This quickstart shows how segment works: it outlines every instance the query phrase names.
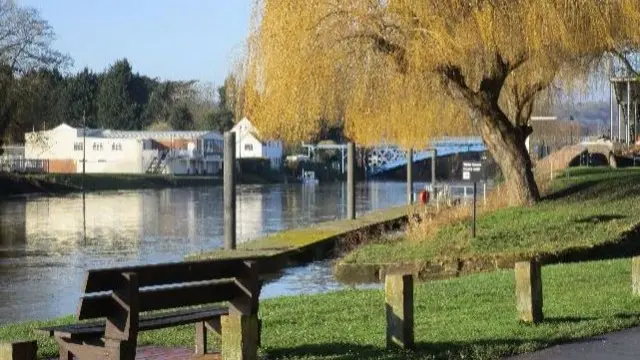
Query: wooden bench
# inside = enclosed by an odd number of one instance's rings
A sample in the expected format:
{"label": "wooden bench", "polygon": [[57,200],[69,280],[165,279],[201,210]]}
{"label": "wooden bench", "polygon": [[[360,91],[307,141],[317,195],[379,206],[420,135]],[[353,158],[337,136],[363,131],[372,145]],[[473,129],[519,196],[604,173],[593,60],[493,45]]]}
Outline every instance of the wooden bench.
{"label": "wooden bench", "polygon": [[[195,323],[195,355],[206,354],[207,344],[207,329],[222,334],[222,355],[224,359],[252,359],[256,357],[259,340],[258,300],[261,287],[259,267],[265,264],[257,259],[225,259],[192,262],[171,263],[91,270],[87,272],[84,290],[77,312],[77,320],[102,319],[94,322],[48,327],[39,329],[56,338],[60,348],[60,359],[111,359],[134,360],[136,351],[138,332]],[[215,304],[228,301],[230,305]]]}

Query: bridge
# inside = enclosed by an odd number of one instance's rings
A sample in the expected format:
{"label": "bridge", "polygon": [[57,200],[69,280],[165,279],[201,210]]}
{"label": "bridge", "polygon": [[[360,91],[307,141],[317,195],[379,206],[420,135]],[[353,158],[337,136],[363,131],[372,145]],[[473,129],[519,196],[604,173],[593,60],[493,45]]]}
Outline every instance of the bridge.
{"label": "bridge", "polygon": [[[446,156],[459,153],[474,152],[484,152],[486,149],[481,137],[445,137],[432,141],[430,148],[421,150],[414,150],[413,162],[417,162],[432,158],[435,150],[436,156]],[[367,176],[374,176],[407,165],[407,152],[395,145],[391,144],[383,144],[367,150],[365,158]],[[346,144],[319,144],[315,145],[307,144],[302,145],[309,150],[309,155],[319,149],[330,150],[341,150],[342,170],[344,173],[346,157]]]}
{"label": "bridge", "polygon": [[[482,152],[486,150],[486,146],[480,137],[445,137],[431,142],[431,148],[422,150],[414,150],[413,158],[413,162],[417,162],[432,158],[435,150],[436,156],[446,156],[459,153],[476,152]],[[366,154],[367,175],[373,176],[407,165],[407,151],[392,145],[387,146],[379,146],[372,149]]]}

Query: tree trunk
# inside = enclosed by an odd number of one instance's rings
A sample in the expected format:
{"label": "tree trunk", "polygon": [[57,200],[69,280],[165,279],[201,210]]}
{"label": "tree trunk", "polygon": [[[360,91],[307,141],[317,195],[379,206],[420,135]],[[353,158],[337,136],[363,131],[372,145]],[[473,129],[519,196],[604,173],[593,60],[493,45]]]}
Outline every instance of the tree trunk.
{"label": "tree trunk", "polygon": [[480,118],[476,120],[477,127],[486,145],[489,152],[500,167],[506,182],[506,189],[510,205],[530,205],[539,200],[539,192],[533,174],[531,160],[525,146],[525,138],[516,127],[512,125],[504,113],[498,108],[477,112]]}

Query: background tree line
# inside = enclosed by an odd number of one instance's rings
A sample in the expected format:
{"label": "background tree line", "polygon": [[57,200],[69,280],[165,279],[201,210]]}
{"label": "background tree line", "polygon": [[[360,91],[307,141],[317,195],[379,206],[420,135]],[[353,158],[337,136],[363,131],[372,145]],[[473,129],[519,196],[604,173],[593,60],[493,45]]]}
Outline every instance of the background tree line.
{"label": "background tree line", "polygon": [[134,72],[127,58],[115,61],[109,68],[99,73],[86,68],[76,73],[66,72],[72,62],[70,58],[52,48],[55,33],[47,21],[41,18],[36,9],[17,6],[13,0],[0,0],[0,143],[19,143],[24,141],[24,133],[33,129],[39,130],[52,128],[64,122],[72,126],[82,127],[84,117],[87,127],[126,130],[154,129],[159,130],[207,130],[226,131],[234,125],[234,112],[234,101],[232,97],[238,87],[234,76],[230,75],[222,86],[216,88],[196,81],[164,81]]}

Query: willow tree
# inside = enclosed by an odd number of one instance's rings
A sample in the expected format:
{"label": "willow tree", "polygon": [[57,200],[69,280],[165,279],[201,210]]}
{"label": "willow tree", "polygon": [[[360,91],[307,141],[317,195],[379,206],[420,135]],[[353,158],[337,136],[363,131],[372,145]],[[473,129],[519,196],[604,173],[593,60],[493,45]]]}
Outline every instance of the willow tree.
{"label": "willow tree", "polygon": [[622,54],[640,47],[640,0],[274,0],[256,0],[246,66],[246,112],[264,133],[281,135],[288,140],[306,139],[327,119],[343,119],[348,136],[362,144],[376,144],[382,141],[406,146],[425,147],[429,139],[450,135],[479,134],[503,172],[512,205],[536,202],[539,195],[524,142],[531,131],[529,120],[536,96],[556,80],[572,79],[591,70],[607,54]]}

